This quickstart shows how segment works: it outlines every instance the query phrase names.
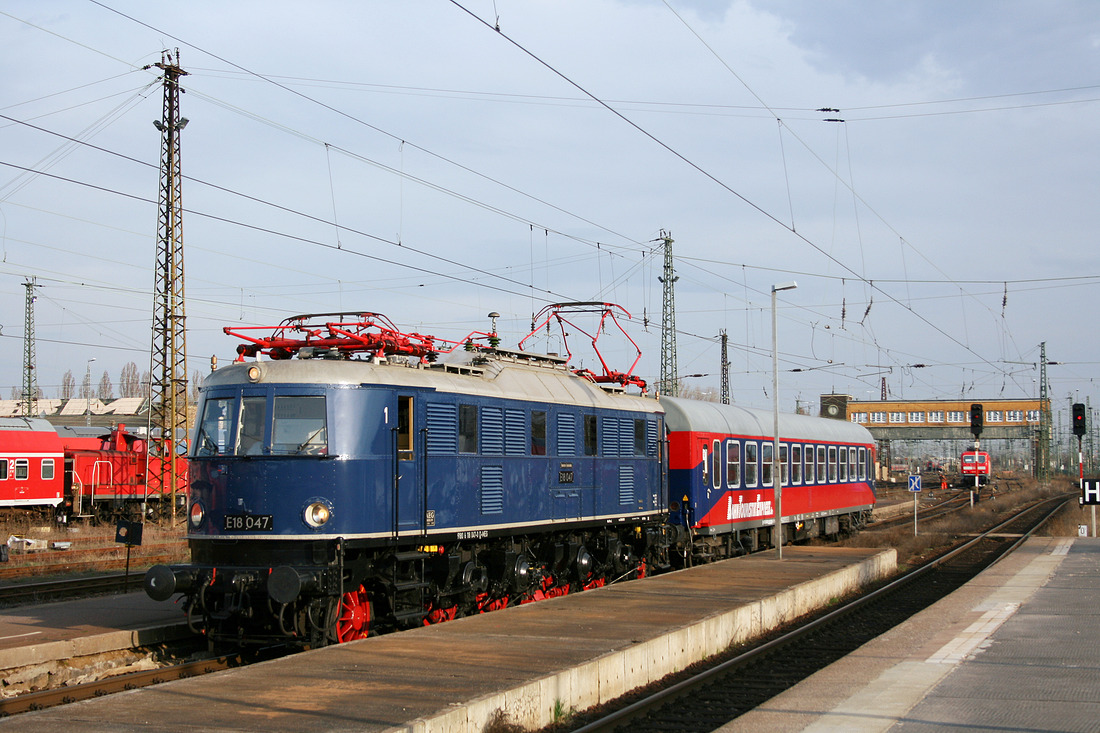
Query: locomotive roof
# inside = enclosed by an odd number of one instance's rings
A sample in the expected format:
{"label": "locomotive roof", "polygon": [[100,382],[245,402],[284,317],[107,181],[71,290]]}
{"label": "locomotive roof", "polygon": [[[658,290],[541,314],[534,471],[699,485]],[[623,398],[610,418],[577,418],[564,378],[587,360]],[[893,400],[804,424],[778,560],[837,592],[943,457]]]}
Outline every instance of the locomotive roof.
{"label": "locomotive roof", "polygon": [[478,352],[458,363],[407,364],[396,361],[350,360],[316,358],[241,362],[217,370],[204,380],[204,388],[248,382],[248,370],[257,366],[260,371],[259,383],[277,383],[351,385],[373,384],[398,387],[434,389],[439,392],[616,409],[625,409],[661,413],[661,403],[654,399],[627,393],[620,388],[607,389],[571,372],[560,357],[534,355],[501,350],[493,352]]}
{"label": "locomotive roof", "polygon": [[[717,403],[666,397],[661,397],[661,403],[666,413],[666,426],[669,431],[689,431],[710,432],[737,435],[772,435],[774,430],[774,416],[772,411]],[[874,439],[866,428],[848,421],[797,414],[779,413],[779,433],[783,440],[809,440],[854,443],[873,443]]]}

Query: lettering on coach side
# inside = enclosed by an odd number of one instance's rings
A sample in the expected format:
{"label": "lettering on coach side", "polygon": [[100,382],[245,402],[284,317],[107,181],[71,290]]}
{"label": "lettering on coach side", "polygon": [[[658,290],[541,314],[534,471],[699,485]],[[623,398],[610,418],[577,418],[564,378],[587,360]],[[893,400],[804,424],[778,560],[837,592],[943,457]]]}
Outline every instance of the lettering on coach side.
{"label": "lettering on coach side", "polygon": [[772,501],[761,500],[761,495],[757,493],[755,501],[745,502],[743,496],[738,496],[738,503],[734,504],[732,495],[727,497],[727,506],[726,519],[731,520],[769,517],[775,514]]}

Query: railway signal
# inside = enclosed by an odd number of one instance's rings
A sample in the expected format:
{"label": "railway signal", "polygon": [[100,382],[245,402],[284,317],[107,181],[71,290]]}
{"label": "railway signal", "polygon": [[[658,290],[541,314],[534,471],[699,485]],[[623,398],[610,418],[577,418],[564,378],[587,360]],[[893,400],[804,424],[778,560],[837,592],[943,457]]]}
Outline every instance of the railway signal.
{"label": "railway signal", "polygon": [[970,407],[970,415],[971,431],[975,438],[979,437],[983,429],[983,407],[981,403],[973,403]]}
{"label": "railway signal", "polygon": [[1086,434],[1087,429],[1085,405],[1082,403],[1074,403],[1072,406],[1072,418],[1073,434],[1080,438]]}

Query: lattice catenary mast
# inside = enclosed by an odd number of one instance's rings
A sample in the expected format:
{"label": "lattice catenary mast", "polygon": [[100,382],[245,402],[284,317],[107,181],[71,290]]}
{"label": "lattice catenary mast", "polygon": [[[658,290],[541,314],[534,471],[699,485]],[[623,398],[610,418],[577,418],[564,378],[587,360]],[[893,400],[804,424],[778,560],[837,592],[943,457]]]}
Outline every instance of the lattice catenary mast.
{"label": "lattice catenary mast", "polygon": [[153,123],[162,134],[156,276],[154,295],[151,362],[151,455],[164,459],[154,464],[149,476],[150,494],[171,495],[171,517],[175,519],[178,480],[177,446],[187,441],[187,390],[182,212],[179,134],[188,122],[179,115],[179,78],[187,74],[179,65],[179,49],[174,53],[164,52],[160,63],[152,64],[163,71],[164,98],[162,119]]}
{"label": "lattice catenary mast", "polygon": [[1035,457],[1035,477],[1040,480],[1049,479],[1050,467],[1052,420],[1047,378],[1047,366],[1046,345],[1043,341],[1040,345],[1040,425]]}
{"label": "lattice catenary mast", "polygon": [[722,404],[730,404],[729,362],[728,359],[728,335],[724,328],[720,332],[721,349],[720,352],[721,359],[720,374],[720,399]]}
{"label": "lattice catenary mast", "polygon": [[26,290],[24,355],[23,388],[21,398],[21,414],[26,417],[35,417],[38,412],[38,389],[36,371],[35,323],[34,310],[36,279],[32,277],[24,284]]}
{"label": "lattice catenary mast", "polygon": [[673,240],[670,233],[662,230],[660,238],[664,247],[664,255],[663,276],[658,279],[663,285],[662,333],[661,344],[661,366],[658,393],[677,397],[679,382],[677,375],[674,284],[678,277],[674,275],[672,252]]}

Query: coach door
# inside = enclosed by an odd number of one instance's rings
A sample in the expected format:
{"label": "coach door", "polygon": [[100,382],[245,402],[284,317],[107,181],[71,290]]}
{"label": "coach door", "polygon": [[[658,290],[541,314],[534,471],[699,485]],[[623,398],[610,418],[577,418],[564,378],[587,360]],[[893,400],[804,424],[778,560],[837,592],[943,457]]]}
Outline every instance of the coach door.
{"label": "coach door", "polygon": [[412,533],[421,534],[426,531],[424,505],[426,487],[424,469],[423,431],[417,423],[414,397],[410,395],[398,395],[396,423],[392,428],[394,464],[395,468],[393,481],[394,501],[393,534],[395,539]]}

